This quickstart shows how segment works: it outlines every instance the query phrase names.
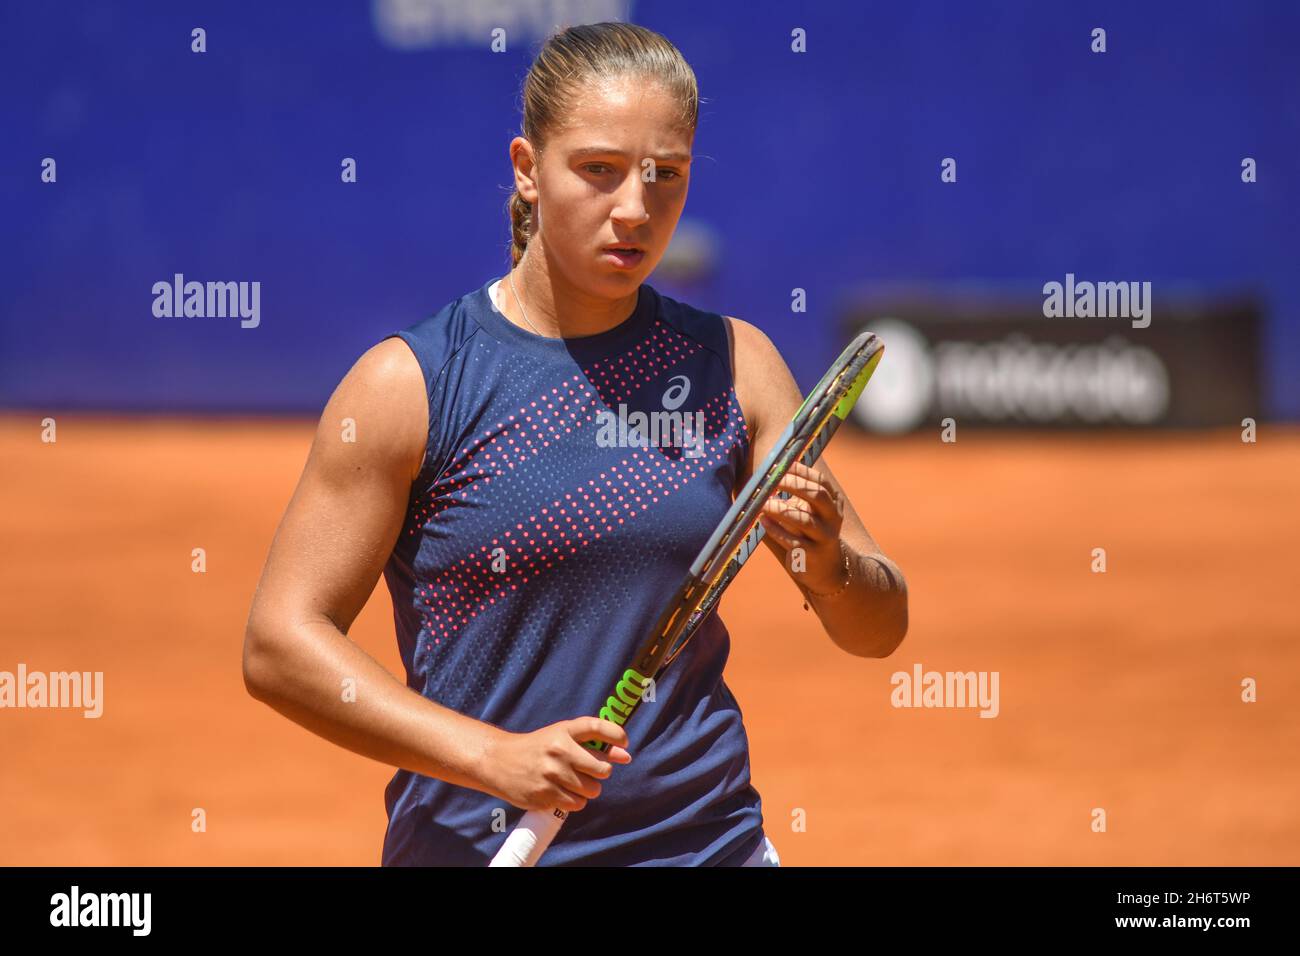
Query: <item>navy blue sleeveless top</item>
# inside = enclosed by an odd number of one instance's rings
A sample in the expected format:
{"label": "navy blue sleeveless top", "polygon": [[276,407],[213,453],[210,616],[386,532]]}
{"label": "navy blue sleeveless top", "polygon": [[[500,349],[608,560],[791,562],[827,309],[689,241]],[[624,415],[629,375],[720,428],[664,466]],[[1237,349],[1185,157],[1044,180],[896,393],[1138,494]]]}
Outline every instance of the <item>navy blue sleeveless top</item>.
{"label": "navy blue sleeveless top", "polygon": [[[430,412],[426,459],[411,492],[406,521],[385,569],[408,687],[447,707],[509,731],[527,732],[564,719],[595,715],[724,512],[749,446],[745,420],[736,397],[723,318],[676,302],[643,283],[633,315],[605,333],[570,339],[542,337],[512,324],[496,309],[493,280],[400,333],[424,369]],[[644,700],[627,725],[632,763],[615,765],[599,796],[571,815],[540,865],[741,865],[762,842],[761,799],[750,782],[747,739],[740,708],[723,679],[730,637],[716,610],[657,682],[654,701]],[[524,813],[497,797],[400,769],[385,790],[388,821],[383,865],[486,865]],[[648,425],[652,413],[680,412],[678,431]]]}

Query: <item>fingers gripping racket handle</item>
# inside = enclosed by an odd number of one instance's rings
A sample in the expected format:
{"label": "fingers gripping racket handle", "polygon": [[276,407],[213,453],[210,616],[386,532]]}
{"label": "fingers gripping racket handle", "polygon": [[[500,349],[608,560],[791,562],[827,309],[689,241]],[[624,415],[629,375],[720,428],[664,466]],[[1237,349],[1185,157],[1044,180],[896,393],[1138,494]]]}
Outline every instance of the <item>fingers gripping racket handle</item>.
{"label": "fingers gripping racket handle", "polygon": [[533,867],[558,833],[568,815],[566,811],[556,809],[549,811],[528,811],[507,837],[506,841],[490,863],[491,867]]}

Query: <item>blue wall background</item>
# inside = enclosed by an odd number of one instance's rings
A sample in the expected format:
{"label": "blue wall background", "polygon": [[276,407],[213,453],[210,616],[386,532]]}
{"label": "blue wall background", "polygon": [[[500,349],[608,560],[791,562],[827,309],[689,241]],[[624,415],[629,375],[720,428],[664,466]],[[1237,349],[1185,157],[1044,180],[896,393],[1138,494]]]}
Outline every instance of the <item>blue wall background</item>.
{"label": "blue wall background", "polygon": [[[317,412],[342,374],[366,347],[505,270],[508,142],[518,129],[517,90],[541,36],[511,31],[512,52],[491,54],[486,41],[401,50],[380,40],[372,3],[88,3],[6,4],[0,36],[0,206],[0,404],[8,407]],[[1073,271],[1081,278],[1151,280],[1161,292],[1256,293],[1265,304],[1266,413],[1300,417],[1300,312],[1296,220],[1300,205],[1300,3],[817,3],[661,1],[603,6],[669,36],[694,66],[705,98],[686,215],[713,228],[722,241],[717,273],[687,288],[650,278],[665,293],[757,323],[772,337],[806,387],[838,348],[837,312],[851,288],[874,281],[991,282],[1038,300],[1042,283]],[[151,286],[178,271],[195,280],[261,280],[262,326],[242,330],[237,320],[154,319]],[[810,315],[790,314],[791,288],[808,289]],[[341,157],[359,159],[359,183],[339,182]],[[939,162],[957,158],[959,183],[939,183]],[[1240,182],[1242,157],[1259,161],[1259,183]],[[1090,30],[1107,29],[1109,53],[1090,53]],[[808,30],[808,54],[789,52],[793,27]],[[39,181],[43,157],[58,159],[58,184]],[[190,53],[190,29],[207,29],[208,53]],[[440,0],[436,8],[473,8],[473,0]]]}

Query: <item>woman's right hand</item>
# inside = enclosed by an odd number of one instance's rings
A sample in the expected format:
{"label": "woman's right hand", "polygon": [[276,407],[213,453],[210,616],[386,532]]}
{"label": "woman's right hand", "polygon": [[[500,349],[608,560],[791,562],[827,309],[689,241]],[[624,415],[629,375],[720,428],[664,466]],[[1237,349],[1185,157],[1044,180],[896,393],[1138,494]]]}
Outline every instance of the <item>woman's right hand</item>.
{"label": "woman's right hand", "polygon": [[[497,732],[484,752],[484,789],[521,809],[578,811],[601,793],[601,781],[613,771],[612,763],[628,764],[632,757],[626,749],[628,738],[623,728],[613,722],[595,717],[582,717],[556,722],[529,733]],[[583,741],[602,741],[609,746],[604,752],[585,747]]]}

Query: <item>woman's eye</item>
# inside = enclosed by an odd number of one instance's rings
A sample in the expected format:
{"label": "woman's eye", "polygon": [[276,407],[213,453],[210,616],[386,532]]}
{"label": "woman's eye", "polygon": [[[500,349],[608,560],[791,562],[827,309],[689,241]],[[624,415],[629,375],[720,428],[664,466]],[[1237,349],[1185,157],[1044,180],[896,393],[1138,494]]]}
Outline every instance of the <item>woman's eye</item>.
{"label": "woman's eye", "polygon": [[[585,170],[597,175],[613,171],[611,167],[607,164],[595,163],[590,163],[583,166]],[[669,169],[656,169],[655,174],[655,179],[680,179],[682,174],[675,170]]]}

